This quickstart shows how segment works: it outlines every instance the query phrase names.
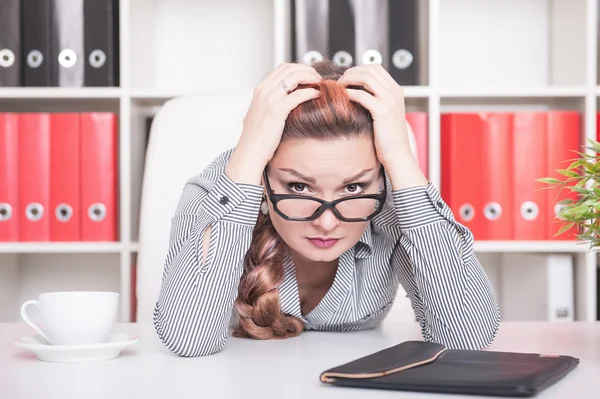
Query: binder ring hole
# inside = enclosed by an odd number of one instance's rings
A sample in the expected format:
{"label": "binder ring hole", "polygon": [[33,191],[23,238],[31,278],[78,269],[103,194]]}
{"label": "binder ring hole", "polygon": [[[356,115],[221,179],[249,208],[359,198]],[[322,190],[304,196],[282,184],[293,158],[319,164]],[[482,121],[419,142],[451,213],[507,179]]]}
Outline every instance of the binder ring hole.
{"label": "binder ring hole", "polygon": [[26,216],[28,220],[33,221],[38,221],[43,217],[44,211],[44,207],[39,203],[31,203],[29,204],[28,204],[25,210]]}
{"label": "binder ring hole", "polygon": [[406,69],[411,65],[413,61],[413,57],[412,53],[407,50],[403,49],[398,49],[400,50],[395,51],[392,57],[392,62],[395,67],[399,69]]}
{"label": "binder ring hole", "polygon": [[484,216],[489,220],[496,220],[501,216],[502,212],[502,208],[501,208],[500,204],[494,202],[492,203],[488,203],[484,208]]}
{"label": "binder ring hole", "polygon": [[58,60],[60,65],[67,68],[73,67],[76,64],[77,60],[77,56],[75,52],[73,50],[69,49],[64,49],[66,50],[62,50],[59,54]]}
{"label": "binder ring hole", "polygon": [[44,58],[42,52],[36,49],[34,49],[29,52],[27,56],[27,65],[32,68],[38,68],[43,62]]}
{"label": "binder ring hole", "polygon": [[6,203],[0,203],[0,222],[2,222],[10,220],[12,216],[12,208],[10,204]]}
{"label": "binder ring hole", "polygon": [[95,49],[90,53],[89,58],[89,63],[92,67],[96,68],[100,68],[101,67],[105,64],[106,60],[106,55],[103,51],[99,49]]}
{"label": "binder ring hole", "polygon": [[5,67],[7,68],[12,66],[15,62],[15,54],[9,49],[0,49],[0,67]]}
{"label": "binder ring hole", "polygon": [[559,213],[567,206],[564,204],[555,204],[554,209],[554,217],[560,220],[567,220],[563,217],[558,215],[560,214]]}
{"label": "binder ring hole", "polygon": [[100,203],[93,203],[88,209],[88,215],[89,219],[95,222],[99,222],[105,219],[106,215],[106,208],[104,204]]}
{"label": "binder ring hole", "polygon": [[61,203],[56,207],[55,211],[55,215],[58,221],[62,222],[66,222],[70,220],[71,219],[73,214],[73,210],[72,207],[67,204],[63,203]]}
{"label": "binder ring hole", "polygon": [[521,209],[520,210],[522,218],[526,220],[534,220],[538,217],[539,213],[539,208],[536,203],[535,203],[531,201],[526,201],[521,205]]}
{"label": "binder ring hole", "polygon": [[469,221],[473,219],[475,215],[475,211],[473,206],[470,204],[464,204],[459,208],[459,212],[460,218],[464,221]]}
{"label": "binder ring hole", "polygon": [[353,59],[352,55],[349,53],[345,51],[339,51],[334,54],[333,59],[334,63],[342,67],[348,67],[352,65]]}
{"label": "binder ring hole", "polygon": [[323,56],[320,52],[316,51],[312,50],[314,51],[309,51],[303,55],[303,61],[305,64],[312,65],[313,63],[323,61]]}
{"label": "binder ring hole", "polygon": [[383,60],[382,54],[378,51],[374,49],[369,49],[364,52],[362,59],[363,64],[367,65],[368,64],[382,64]]}

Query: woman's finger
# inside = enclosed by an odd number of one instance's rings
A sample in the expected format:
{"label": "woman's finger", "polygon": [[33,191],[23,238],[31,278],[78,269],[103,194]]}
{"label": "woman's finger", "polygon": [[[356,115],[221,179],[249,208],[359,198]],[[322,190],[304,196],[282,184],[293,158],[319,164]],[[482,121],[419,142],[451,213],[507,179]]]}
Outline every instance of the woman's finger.
{"label": "woman's finger", "polygon": [[318,98],[320,94],[319,90],[312,88],[305,88],[301,89],[298,89],[286,96],[283,100],[278,103],[273,105],[277,112],[281,112],[285,113],[285,115],[289,114],[292,110],[302,103],[312,99]]}
{"label": "woman's finger", "polygon": [[283,76],[281,81],[275,82],[275,86],[273,89],[275,95],[277,99],[280,99],[294,91],[299,85],[304,84],[314,84],[318,83],[322,80],[320,76],[315,76],[315,74],[309,71],[290,71],[287,75]]}
{"label": "woman's finger", "polygon": [[[293,90],[301,83],[314,83],[319,82],[323,79],[314,68],[305,64],[289,64],[275,75],[274,75],[269,84],[272,91],[273,90],[277,89],[286,94],[287,94]],[[288,93],[285,92],[287,88]]]}
{"label": "woman's finger", "polygon": [[388,84],[374,73],[374,68],[365,68],[355,67],[361,69],[347,70],[341,78],[337,81],[341,84],[347,87],[350,86],[362,86],[376,97],[380,98],[383,100],[388,100],[392,98],[392,93],[388,86]]}
{"label": "woman's finger", "polygon": [[358,103],[371,112],[374,119],[376,114],[377,115],[381,113],[383,106],[383,102],[372,95],[368,93],[363,90],[357,89],[346,89],[349,96],[350,100]]}
{"label": "woman's finger", "polygon": [[376,75],[380,77],[382,81],[386,83],[390,88],[394,87],[398,87],[399,85],[396,81],[384,67],[380,64],[376,64],[375,67],[375,71]]}

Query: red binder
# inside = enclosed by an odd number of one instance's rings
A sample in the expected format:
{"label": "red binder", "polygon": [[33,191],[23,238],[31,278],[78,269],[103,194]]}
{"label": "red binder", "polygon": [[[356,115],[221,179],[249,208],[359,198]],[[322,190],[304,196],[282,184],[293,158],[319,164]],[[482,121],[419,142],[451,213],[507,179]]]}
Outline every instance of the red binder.
{"label": "red binder", "polygon": [[80,180],[82,220],[81,227],[81,240],[86,241],[117,241],[117,200],[116,196],[117,172],[117,144],[116,115],[111,113],[98,113],[81,113],[81,171]]}
{"label": "red binder", "polygon": [[512,115],[505,113],[452,113],[441,115],[441,145],[442,185],[441,193],[451,208],[459,222],[470,228],[476,240],[509,240],[512,235],[512,164],[511,160],[512,140]]}
{"label": "red binder", "polygon": [[547,235],[548,206],[547,208],[545,185],[534,180],[545,176],[547,159],[545,147],[546,139],[546,114],[542,112],[518,112],[513,115],[513,194],[514,202],[513,215],[514,231],[513,240],[545,240]]}
{"label": "red binder", "polygon": [[50,205],[51,215],[50,231],[51,241],[80,241],[79,175],[80,168],[79,117],[78,113],[53,113],[51,117],[51,153],[50,160],[51,164],[50,171]]}
{"label": "red binder", "polygon": [[[596,117],[596,141],[599,142],[600,142],[600,112],[597,112]],[[586,140],[586,144],[587,146],[587,142]]]}
{"label": "red binder", "polygon": [[417,147],[417,156],[420,167],[424,175],[428,178],[428,116],[426,112],[413,112],[406,114],[406,118],[412,129],[414,134]]}
{"label": "red binder", "polygon": [[[566,169],[579,155],[572,151],[582,151],[582,147],[580,146],[581,128],[580,114],[576,111],[549,111],[547,114],[547,129],[546,144],[547,159],[546,172],[542,177],[554,177],[563,181],[565,177],[558,173],[555,169]],[[578,230],[567,231],[555,237],[555,235],[565,223],[556,218],[556,216],[562,206],[557,203],[564,199],[570,199],[577,200],[579,194],[572,192],[568,189],[553,188],[545,190],[548,210],[547,219],[547,240],[575,240]]]}
{"label": "red binder", "polygon": [[18,115],[14,113],[0,113],[0,242],[11,242],[18,241],[18,137]]}
{"label": "red binder", "polygon": [[50,240],[50,119],[50,113],[21,113],[19,117],[19,149],[18,154],[19,160],[18,164],[19,174],[19,240],[26,242]]}

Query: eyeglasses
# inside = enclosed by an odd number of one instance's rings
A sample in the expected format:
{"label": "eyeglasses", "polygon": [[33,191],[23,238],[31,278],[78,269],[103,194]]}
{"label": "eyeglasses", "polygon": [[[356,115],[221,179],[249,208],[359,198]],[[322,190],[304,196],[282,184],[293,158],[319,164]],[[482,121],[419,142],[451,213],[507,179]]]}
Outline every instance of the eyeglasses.
{"label": "eyeglasses", "polygon": [[377,194],[369,194],[344,197],[330,202],[321,199],[300,195],[275,194],[270,185],[266,170],[264,170],[263,175],[269,199],[273,205],[275,212],[283,218],[290,221],[310,221],[318,218],[325,210],[330,209],[339,220],[346,222],[361,222],[370,220],[382,210],[386,199],[387,191],[387,186],[383,166],[380,171],[383,178],[383,191]]}

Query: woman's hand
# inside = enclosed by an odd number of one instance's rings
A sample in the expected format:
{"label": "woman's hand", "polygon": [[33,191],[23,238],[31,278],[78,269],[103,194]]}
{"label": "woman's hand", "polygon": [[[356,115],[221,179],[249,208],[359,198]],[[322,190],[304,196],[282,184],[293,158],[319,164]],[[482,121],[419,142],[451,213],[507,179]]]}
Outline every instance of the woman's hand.
{"label": "woman's hand", "polygon": [[244,119],[242,133],[225,172],[229,178],[238,183],[260,184],[262,173],[266,165],[271,159],[280,142],[285,122],[290,112],[301,103],[319,96],[318,90],[307,88],[300,89],[293,91],[300,84],[307,84],[321,82],[321,77],[313,67],[304,64],[294,63],[283,63],[274,70],[255,88],[250,106]]}
{"label": "woman's hand", "polygon": [[369,64],[348,68],[337,82],[345,86],[362,86],[365,90],[346,88],[351,100],[357,102],[370,111],[374,125],[374,142],[377,156],[389,175],[394,189],[398,189],[427,184],[427,180],[420,169],[418,162],[411,150],[407,125],[403,89],[380,64]]}

